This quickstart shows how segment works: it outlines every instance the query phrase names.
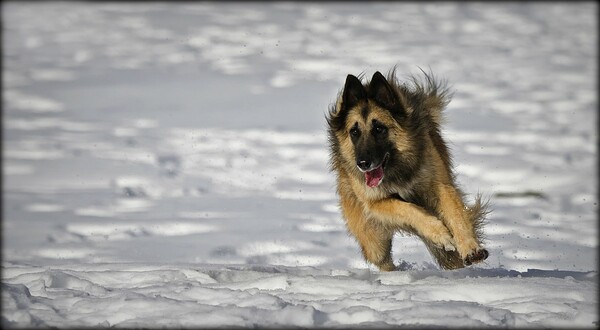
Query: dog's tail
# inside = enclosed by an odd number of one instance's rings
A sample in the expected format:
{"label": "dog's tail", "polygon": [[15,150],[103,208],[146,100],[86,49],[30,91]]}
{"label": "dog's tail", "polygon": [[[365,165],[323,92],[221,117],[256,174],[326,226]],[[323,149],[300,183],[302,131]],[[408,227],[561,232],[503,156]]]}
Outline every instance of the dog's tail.
{"label": "dog's tail", "polygon": [[466,211],[468,215],[468,218],[471,223],[473,230],[474,235],[477,239],[478,244],[483,244],[486,238],[484,234],[483,229],[485,222],[486,217],[489,213],[489,200],[482,200],[482,196],[480,192],[476,196],[474,204],[472,206],[468,207]]}

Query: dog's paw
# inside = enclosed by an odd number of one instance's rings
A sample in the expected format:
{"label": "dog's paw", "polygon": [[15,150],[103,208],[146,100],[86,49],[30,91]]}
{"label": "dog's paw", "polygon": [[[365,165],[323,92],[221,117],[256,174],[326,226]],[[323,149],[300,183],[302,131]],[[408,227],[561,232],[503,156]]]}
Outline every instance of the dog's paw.
{"label": "dog's paw", "polygon": [[438,243],[435,245],[439,248],[443,248],[446,251],[456,251],[456,244],[453,238],[449,235],[445,235],[443,236],[442,236]]}
{"label": "dog's paw", "polygon": [[442,249],[446,251],[457,251],[457,244],[453,237],[443,223],[436,218],[431,218],[433,219],[429,225],[430,225],[427,229],[428,234],[428,238],[437,248]]}
{"label": "dog's paw", "polygon": [[488,258],[489,254],[489,253],[485,248],[481,248],[467,255],[465,259],[464,260],[464,264],[467,266],[471,265],[475,263],[479,263]]}
{"label": "dog's paw", "polygon": [[445,251],[456,251],[456,249],[453,241],[452,239],[449,243],[446,244],[445,243],[443,247]]}

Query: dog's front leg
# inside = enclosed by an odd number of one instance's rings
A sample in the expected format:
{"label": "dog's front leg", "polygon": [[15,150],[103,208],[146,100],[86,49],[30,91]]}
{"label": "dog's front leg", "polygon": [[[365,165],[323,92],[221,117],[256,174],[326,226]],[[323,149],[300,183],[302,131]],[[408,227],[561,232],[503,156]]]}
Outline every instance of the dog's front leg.
{"label": "dog's front leg", "polygon": [[394,232],[382,224],[371,220],[366,217],[362,208],[358,203],[356,197],[350,196],[350,192],[340,194],[341,206],[348,230],[356,239],[360,246],[364,257],[368,261],[376,265],[382,271],[392,271],[396,268],[392,260],[391,252],[392,246],[392,240]]}
{"label": "dog's front leg", "polygon": [[376,219],[382,223],[400,228],[400,229],[409,227],[415,231],[420,236],[430,241],[439,247],[449,251],[455,251],[455,242],[448,229],[440,219],[430,214],[424,209],[414,204],[390,198],[367,202],[367,206]]}

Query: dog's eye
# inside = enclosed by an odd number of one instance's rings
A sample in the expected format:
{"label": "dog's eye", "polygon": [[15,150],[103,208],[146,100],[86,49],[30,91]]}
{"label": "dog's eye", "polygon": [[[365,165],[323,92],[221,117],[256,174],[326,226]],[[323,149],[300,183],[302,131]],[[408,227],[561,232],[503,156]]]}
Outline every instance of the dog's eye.
{"label": "dog's eye", "polygon": [[358,128],[356,127],[354,127],[350,129],[350,135],[353,137],[358,137],[360,134],[360,132]]}
{"label": "dog's eye", "polygon": [[374,128],[376,133],[378,134],[382,134],[386,132],[387,130],[387,128],[383,126],[375,126],[375,128]]}

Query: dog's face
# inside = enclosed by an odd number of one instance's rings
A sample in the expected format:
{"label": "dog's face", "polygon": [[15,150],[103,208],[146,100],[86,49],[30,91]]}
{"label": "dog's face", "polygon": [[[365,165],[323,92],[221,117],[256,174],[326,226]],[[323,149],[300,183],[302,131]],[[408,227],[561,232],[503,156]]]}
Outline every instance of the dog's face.
{"label": "dog's face", "polygon": [[372,188],[379,186],[387,175],[391,174],[391,168],[402,162],[403,152],[410,150],[411,146],[407,130],[402,124],[407,114],[397,94],[381,73],[376,72],[368,85],[364,87],[359,79],[352,75],[348,75],[335,118],[329,122],[333,127],[339,145],[339,149],[346,164],[351,164],[359,171],[358,175],[364,175],[365,184]]}

